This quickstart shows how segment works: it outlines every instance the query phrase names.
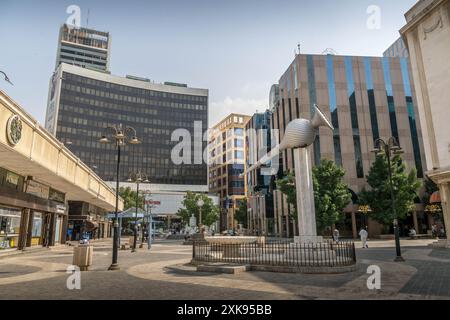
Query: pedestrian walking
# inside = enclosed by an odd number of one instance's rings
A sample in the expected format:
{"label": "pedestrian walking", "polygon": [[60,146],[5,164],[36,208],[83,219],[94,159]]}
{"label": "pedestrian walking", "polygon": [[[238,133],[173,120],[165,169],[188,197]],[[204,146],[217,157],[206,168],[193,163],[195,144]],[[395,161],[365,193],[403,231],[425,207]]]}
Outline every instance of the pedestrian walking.
{"label": "pedestrian walking", "polygon": [[368,248],[367,241],[368,236],[368,232],[363,228],[362,227],[359,233],[361,240],[362,244],[362,248]]}
{"label": "pedestrian walking", "polygon": [[336,227],[333,232],[333,238],[336,243],[340,242],[339,241],[339,235],[340,237],[339,232],[339,231]]}

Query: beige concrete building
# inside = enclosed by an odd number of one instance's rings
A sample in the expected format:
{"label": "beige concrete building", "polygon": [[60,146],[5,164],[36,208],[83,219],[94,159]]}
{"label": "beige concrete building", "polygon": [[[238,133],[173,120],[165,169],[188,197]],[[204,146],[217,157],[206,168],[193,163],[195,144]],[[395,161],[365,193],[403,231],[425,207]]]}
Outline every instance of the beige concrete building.
{"label": "beige concrete building", "polygon": [[208,179],[209,191],[219,196],[221,212],[220,217],[220,230],[224,230],[237,229],[237,222],[234,218],[234,214],[239,205],[240,201],[245,198],[246,192],[246,185],[244,177],[240,175],[245,171],[246,158],[245,153],[245,126],[251,117],[246,115],[238,114],[231,114],[214,126],[209,138],[208,151],[208,159],[209,164],[208,169]]}
{"label": "beige concrete building", "polygon": [[[70,202],[82,202],[88,204],[91,209],[95,209],[92,215],[88,215],[83,219],[98,232],[100,237],[110,235],[111,224],[104,214],[108,211],[115,211],[115,191],[109,187],[87,166],[76,157],[60,142],[42,127],[23,109],[2,91],[0,91],[0,252],[10,249],[23,249],[35,246],[49,246],[65,243],[67,234]],[[120,210],[124,207],[121,199],[118,206]]]}
{"label": "beige concrete building", "polygon": [[407,23],[400,31],[409,49],[412,67],[412,73],[417,93],[418,108],[424,143],[427,162],[426,173],[439,187],[444,220],[448,232],[450,224],[450,84],[450,0],[421,0],[405,14]]}

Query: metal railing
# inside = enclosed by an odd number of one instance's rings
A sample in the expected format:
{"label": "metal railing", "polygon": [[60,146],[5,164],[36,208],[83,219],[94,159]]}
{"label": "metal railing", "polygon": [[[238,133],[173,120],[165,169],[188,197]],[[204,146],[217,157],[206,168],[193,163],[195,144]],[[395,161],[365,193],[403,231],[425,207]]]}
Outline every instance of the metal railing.
{"label": "metal railing", "polygon": [[200,242],[195,241],[193,244],[193,253],[192,258],[193,262],[216,263],[228,263],[258,265],[280,266],[293,267],[330,267],[347,266],[356,264],[356,257],[354,242],[343,242],[335,243],[331,241],[320,243],[315,243],[303,244],[284,241],[277,242],[273,241],[264,243],[220,244],[216,243]]}

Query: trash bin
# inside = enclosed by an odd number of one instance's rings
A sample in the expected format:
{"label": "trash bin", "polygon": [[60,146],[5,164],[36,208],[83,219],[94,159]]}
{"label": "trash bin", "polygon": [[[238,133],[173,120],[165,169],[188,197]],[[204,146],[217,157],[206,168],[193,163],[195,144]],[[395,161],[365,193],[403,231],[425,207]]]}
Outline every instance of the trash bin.
{"label": "trash bin", "polygon": [[92,265],[93,251],[93,246],[91,245],[79,244],[78,246],[74,247],[73,264],[74,265],[79,266],[81,271],[87,271],[89,266]]}

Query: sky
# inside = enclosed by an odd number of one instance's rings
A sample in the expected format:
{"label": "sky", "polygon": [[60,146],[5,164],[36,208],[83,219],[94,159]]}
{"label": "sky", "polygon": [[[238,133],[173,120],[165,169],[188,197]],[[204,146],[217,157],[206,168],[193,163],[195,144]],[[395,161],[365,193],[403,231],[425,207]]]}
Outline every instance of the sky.
{"label": "sky", "polygon": [[81,25],[98,30],[110,32],[112,41],[110,70],[112,74],[121,76],[132,75],[148,78],[160,83],[167,81],[185,83],[192,87],[209,89],[209,122],[210,127],[232,112],[250,114],[267,109],[270,86],[277,82],[293,60],[297,44],[301,43],[301,53],[320,54],[330,47],[338,54],[380,56],[399,36],[398,30],[405,24],[404,13],[415,4],[417,0],[237,0],[130,0],[126,1],[42,0],[0,0],[0,70],[6,72],[14,86],[10,85],[0,77],[0,90],[4,91],[40,122],[44,123],[49,81],[55,67],[59,27],[66,22],[70,14],[65,11],[72,4],[81,8]]}

